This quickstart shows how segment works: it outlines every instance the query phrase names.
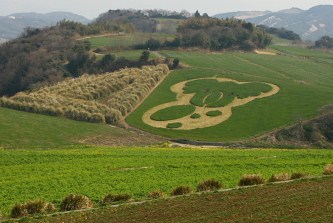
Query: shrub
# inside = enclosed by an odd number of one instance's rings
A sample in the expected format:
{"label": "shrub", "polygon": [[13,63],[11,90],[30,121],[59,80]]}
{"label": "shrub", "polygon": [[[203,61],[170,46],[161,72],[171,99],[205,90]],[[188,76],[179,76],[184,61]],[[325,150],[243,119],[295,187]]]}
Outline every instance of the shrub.
{"label": "shrub", "polygon": [[105,196],[102,201],[103,204],[109,204],[114,202],[127,201],[131,199],[131,195],[127,194],[109,194]]}
{"label": "shrub", "polygon": [[48,213],[53,211],[56,210],[55,205],[51,203],[41,200],[35,200],[37,201],[32,201],[22,204],[18,204],[13,207],[11,211],[11,217],[14,218],[22,217],[32,214]]}
{"label": "shrub", "polygon": [[70,194],[69,196],[65,197],[65,199],[61,202],[60,209],[63,211],[67,211],[85,209],[92,208],[93,206],[93,204],[89,198],[85,196],[81,195]]}
{"label": "shrub", "polygon": [[26,208],[25,204],[19,204],[15,205],[11,210],[11,214],[9,215],[13,218],[17,218],[25,216],[29,215],[28,214],[28,212]]}
{"label": "shrub", "polygon": [[171,195],[175,196],[179,195],[183,195],[191,193],[192,189],[190,187],[186,186],[180,186],[176,188],[172,191]]}
{"label": "shrub", "polygon": [[190,118],[195,119],[197,119],[201,117],[201,115],[196,113],[194,115],[193,113],[190,117]]}
{"label": "shrub", "polygon": [[307,174],[300,172],[293,172],[291,176],[291,179],[298,179],[303,178],[307,176]]}
{"label": "shrub", "polygon": [[210,111],[206,113],[207,116],[212,117],[216,117],[222,115],[222,112],[217,110],[212,110],[214,111]]}
{"label": "shrub", "polygon": [[198,184],[197,189],[197,191],[203,191],[218,190],[222,188],[222,184],[220,182],[213,179],[209,179],[207,180],[206,180]]}
{"label": "shrub", "polygon": [[171,123],[167,124],[167,128],[171,129],[180,128],[182,125],[183,124],[178,122],[176,123]]}
{"label": "shrub", "polygon": [[325,166],[327,167],[324,168],[324,170],[323,174],[325,175],[329,175],[333,174],[333,164],[329,164]]}
{"label": "shrub", "polygon": [[163,197],[165,197],[165,193],[159,190],[157,190],[155,191],[149,192],[148,195],[149,198],[155,199]]}
{"label": "shrub", "polygon": [[239,182],[239,186],[246,186],[255,185],[264,184],[265,182],[264,178],[260,175],[254,174],[246,174],[248,175],[243,175]]}
{"label": "shrub", "polygon": [[41,200],[36,200],[38,201],[32,201],[25,204],[28,214],[36,214],[40,213],[51,212],[55,210],[56,209],[54,204]]}
{"label": "shrub", "polygon": [[178,67],[180,62],[179,58],[175,58],[173,61],[173,65],[172,66],[174,69]]}
{"label": "shrub", "polygon": [[290,177],[288,173],[281,173],[279,174],[273,174],[268,181],[271,182],[273,182],[286,181],[290,179]]}

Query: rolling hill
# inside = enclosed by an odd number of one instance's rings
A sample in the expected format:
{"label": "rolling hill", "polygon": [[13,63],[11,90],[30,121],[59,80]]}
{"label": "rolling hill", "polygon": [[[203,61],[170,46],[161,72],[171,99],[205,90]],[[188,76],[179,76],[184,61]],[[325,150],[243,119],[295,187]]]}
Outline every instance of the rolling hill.
{"label": "rolling hill", "polygon": [[47,14],[35,13],[17,13],[6,16],[0,16],[0,39],[12,39],[17,37],[23,32],[24,28],[29,27],[40,28],[48,26],[55,25],[59,21],[66,19],[67,20],[78,22],[85,24],[89,23],[90,20],[82,16],[78,15],[68,12],[52,12]]}
{"label": "rolling hill", "polygon": [[228,13],[218,14],[213,17],[223,18],[230,17],[234,16],[235,18],[244,19],[249,22],[251,22],[260,25],[265,25],[271,27],[281,28],[283,27],[287,29],[291,30],[298,34],[305,40],[316,40],[325,35],[333,36],[333,25],[331,22],[333,19],[333,5],[318,5],[307,10],[303,10],[296,8],[287,9],[276,12],[242,12]]}

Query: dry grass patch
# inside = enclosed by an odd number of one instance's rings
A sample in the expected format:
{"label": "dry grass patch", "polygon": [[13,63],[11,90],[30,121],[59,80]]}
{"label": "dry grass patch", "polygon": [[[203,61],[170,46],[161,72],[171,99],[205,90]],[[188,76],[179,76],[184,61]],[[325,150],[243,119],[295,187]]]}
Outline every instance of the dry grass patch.
{"label": "dry grass patch", "polygon": [[206,180],[198,184],[197,189],[197,191],[213,191],[218,190],[222,188],[222,184],[218,181],[213,179],[209,179],[207,180]]}
{"label": "dry grass patch", "polygon": [[30,92],[21,92],[9,98],[5,97],[0,98],[0,106],[25,111],[54,116],[59,116],[80,121],[84,121],[98,123],[106,123],[111,124],[116,123],[134,109],[169,72],[167,65],[159,65],[157,66],[145,66],[140,69],[136,68],[124,69],[116,72],[97,75],[84,75],[75,79],[68,79],[55,85],[44,87],[38,90]]}
{"label": "dry grass patch", "polygon": [[45,213],[49,213],[55,211],[56,209],[55,205],[51,203],[41,200],[37,200],[35,201],[30,201],[26,203],[22,204],[18,204],[16,205],[12,208],[10,216],[13,218],[17,218],[22,217],[29,215]]}
{"label": "dry grass patch", "polygon": [[71,194],[65,198],[60,205],[61,211],[68,211],[75,210],[88,209],[93,207],[93,204],[91,200],[87,197],[83,195],[79,195]]}
{"label": "dry grass patch", "polygon": [[180,186],[176,188],[172,191],[171,195],[173,196],[184,195],[188,194],[192,192],[192,189],[188,186]]}
{"label": "dry grass patch", "polygon": [[164,192],[160,190],[156,190],[156,191],[149,192],[148,194],[148,198],[155,199],[161,198],[166,196]]}
{"label": "dry grass patch", "polygon": [[308,174],[301,172],[293,172],[290,178],[293,179],[299,179],[304,178],[308,176]]}
{"label": "dry grass patch", "polygon": [[329,164],[325,166],[323,174],[326,175],[332,175],[333,173],[333,164]]}
{"label": "dry grass patch", "polygon": [[128,194],[109,194],[105,196],[102,201],[102,204],[107,205],[105,204],[110,204],[115,202],[128,201],[130,200],[132,196]]}
{"label": "dry grass patch", "polygon": [[287,173],[281,173],[279,174],[273,174],[268,181],[271,182],[275,182],[286,181],[290,180],[290,175]]}
{"label": "dry grass patch", "polygon": [[243,175],[240,180],[238,185],[241,186],[246,186],[257,185],[264,184],[265,183],[265,179],[260,175],[256,174],[245,174],[247,175]]}

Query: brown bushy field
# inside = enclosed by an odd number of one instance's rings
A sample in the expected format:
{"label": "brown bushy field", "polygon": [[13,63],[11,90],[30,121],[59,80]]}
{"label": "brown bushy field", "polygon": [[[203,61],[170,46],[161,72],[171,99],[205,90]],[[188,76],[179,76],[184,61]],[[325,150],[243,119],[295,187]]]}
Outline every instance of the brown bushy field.
{"label": "brown bushy field", "polygon": [[143,100],[163,77],[168,74],[169,70],[166,65],[160,65],[156,66],[146,66],[139,69],[138,68],[124,69],[116,72],[97,75],[87,75],[74,79],[68,79],[55,85],[43,87],[35,91],[27,92],[21,92],[9,98],[5,97],[0,98],[0,106],[30,112],[55,116],[60,116],[75,120],[102,123],[115,123],[128,114],[142,100]]}

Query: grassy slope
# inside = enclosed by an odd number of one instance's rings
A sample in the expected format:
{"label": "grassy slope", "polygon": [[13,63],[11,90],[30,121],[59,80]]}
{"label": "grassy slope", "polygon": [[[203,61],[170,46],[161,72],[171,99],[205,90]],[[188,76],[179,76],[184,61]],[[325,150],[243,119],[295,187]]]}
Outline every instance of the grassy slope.
{"label": "grassy slope", "polygon": [[[109,54],[108,53],[116,56],[117,58],[121,57],[125,57],[126,59],[133,60],[139,60],[139,59],[142,54],[143,50],[129,50],[125,51],[113,51],[107,52],[103,54],[96,54],[97,60],[101,60],[105,54]],[[155,59],[159,57],[156,54],[152,53],[150,53],[150,59]]]}
{"label": "grassy slope", "polygon": [[104,47],[110,47],[114,49],[120,49],[129,48],[135,45],[145,43],[149,38],[153,38],[162,41],[162,42],[166,40],[173,40],[175,36],[174,34],[151,33],[150,33],[137,33],[133,34],[127,34],[119,36],[98,37],[94,37],[87,39],[92,45],[93,48]]}
{"label": "grassy slope", "polygon": [[181,197],[173,199],[159,200],[139,205],[125,206],[114,208],[107,208],[79,213],[74,213],[44,218],[31,222],[121,222],[226,222],[323,222],[331,222],[333,217],[332,205],[333,193],[333,179],[330,177],[322,179],[297,181],[293,183],[269,185],[262,187],[256,187],[243,189],[220,193],[211,193],[186,197]]}
{"label": "grassy slope", "polygon": [[[137,138],[137,135],[126,130],[105,125],[74,121],[72,120],[18,111],[4,108],[0,108],[0,147],[11,148],[49,148],[67,147],[73,145],[78,145],[80,140],[85,139],[88,144],[102,144],[110,139],[117,138],[115,141],[122,141],[126,144],[130,139]],[[143,139],[141,143],[145,143]],[[113,145],[111,141],[109,145]],[[145,141],[149,141],[146,138]]]}
{"label": "grassy slope", "polygon": [[148,192],[158,189],[170,193],[174,187],[185,184],[195,188],[198,183],[207,178],[214,178],[221,181],[225,188],[235,187],[242,175],[248,173],[261,173],[267,180],[273,173],[300,171],[315,175],[322,175],[323,167],[328,163],[333,163],[333,151],[327,150],[243,150],[203,149],[160,148],[82,148],[78,147],[70,149],[50,150],[0,150],[0,167],[1,171],[0,192],[0,210],[6,214],[14,204],[37,199],[44,199],[58,203],[69,193],[85,194],[96,202],[100,201],[102,197],[111,192],[116,193],[128,193],[133,195],[135,199],[145,198]]}
{"label": "grassy slope", "polygon": [[[273,56],[238,53],[232,53],[214,54],[202,52],[185,52],[163,51],[166,56],[177,57],[193,67],[185,69],[178,70],[169,75],[165,80],[137,110],[132,115],[127,118],[127,122],[132,125],[150,132],[173,138],[183,138],[207,141],[229,141],[243,139],[269,131],[276,128],[289,125],[295,122],[300,118],[305,119],[312,117],[318,114],[318,109],[324,105],[333,103],[332,95],[333,83],[333,73],[332,75],[333,64],[332,55],[326,53],[324,59],[318,57],[317,52],[309,51],[304,52],[310,57],[308,58],[299,57],[292,47],[284,47],[284,49],[289,49],[293,55],[283,55]],[[141,119],[144,112],[157,105],[167,102],[175,100],[175,94],[169,90],[170,86],[181,81],[201,77],[210,77],[215,75],[219,76],[232,78],[241,81],[261,81],[276,84],[281,88],[279,94],[252,102],[243,106],[239,107],[233,109],[233,116],[225,122],[217,126],[189,131],[157,129],[144,124]]]}

